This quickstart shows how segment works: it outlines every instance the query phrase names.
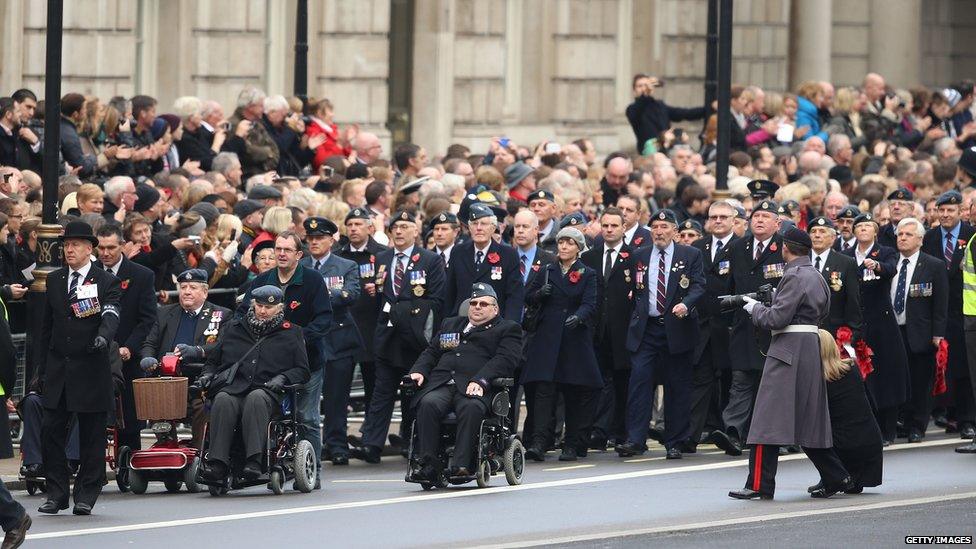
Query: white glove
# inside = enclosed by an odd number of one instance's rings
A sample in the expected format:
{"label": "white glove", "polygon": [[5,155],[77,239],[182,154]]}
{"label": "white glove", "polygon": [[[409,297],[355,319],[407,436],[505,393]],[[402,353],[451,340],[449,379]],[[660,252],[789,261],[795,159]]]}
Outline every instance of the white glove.
{"label": "white glove", "polygon": [[223,260],[227,263],[231,263],[236,256],[237,256],[238,248],[236,241],[230,242],[228,246],[224,249],[222,254]]}
{"label": "white glove", "polygon": [[742,308],[751,315],[754,307],[760,302],[751,298],[747,296],[743,296],[745,303]]}
{"label": "white glove", "polygon": [[215,251],[213,250],[208,250],[204,255],[205,258],[207,258],[211,259],[214,263],[218,263],[219,259]]}

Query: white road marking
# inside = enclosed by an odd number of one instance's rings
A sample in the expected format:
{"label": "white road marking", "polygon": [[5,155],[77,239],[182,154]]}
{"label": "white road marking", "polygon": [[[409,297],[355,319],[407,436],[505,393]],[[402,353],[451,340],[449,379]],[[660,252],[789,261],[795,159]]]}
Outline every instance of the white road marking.
{"label": "white road marking", "polygon": [[587,468],[596,467],[596,464],[582,464],[578,465],[564,466],[548,468],[541,469],[541,471],[548,472],[564,471],[569,470],[580,469]]}
{"label": "white road marking", "polygon": [[[61,538],[196,525],[317,512],[372,507],[435,500],[480,496],[506,492],[552,488],[675,474],[731,468],[748,465],[748,458],[734,461],[607,474],[594,476],[563,479],[512,486],[502,486],[471,490],[455,490],[390,498],[308,506],[223,515],[104,527],[89,528],[30,534],[26,538],[32,540]],[[941,439],[912,444],[892,445],[884,450],[889,451],[961,444],[959,439]],[[806,459],[805,454],[793,454],[779,458],[779,462]],[[936,501],[945,500],[939,497]]]}
{"label": "white road marking", "polygon": [[966,492],[964,493],[898,500],[877,503],[769,514],[713,521],[663,526],[657,527],[553,538],[546,538],[508,543],[473,546],[472,549],[506,549],[528,547],[543,545],[562,545],[576,542],[601,540],[625,537],[656,534],[750,524],[778,520],[883,509],[976,498],[976,492]]}
{"label": "white road marking", "polygon": [[331,483],[358,483],[387,482],[391,482],[402,483],[405,481],[402,479],[340,479],[338,480],[332,480]]}

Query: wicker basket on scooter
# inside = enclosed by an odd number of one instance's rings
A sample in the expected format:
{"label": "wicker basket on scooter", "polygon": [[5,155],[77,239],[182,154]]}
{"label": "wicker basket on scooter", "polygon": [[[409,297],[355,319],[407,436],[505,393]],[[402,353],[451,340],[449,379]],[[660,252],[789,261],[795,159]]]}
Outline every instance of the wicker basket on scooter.
{"label": "wicker basket on scooter", "polygon": [[187,415],[188,377],[159,377],[157,378],[145,378],[133,380],[133,387],[136,415],[139,420],[165,420],[182,419]]}

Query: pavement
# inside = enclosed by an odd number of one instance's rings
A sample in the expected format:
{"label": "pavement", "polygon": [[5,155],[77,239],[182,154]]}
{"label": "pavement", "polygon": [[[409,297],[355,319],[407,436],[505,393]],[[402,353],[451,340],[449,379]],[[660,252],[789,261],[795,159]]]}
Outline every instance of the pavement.
{"label": "pavement", "polygon": [[385,457],[379,466],[355,462],[347,467],[324,466],[323,489],[306,495],[291,491],[276,497],[262,485],[216,498],[206,494],[167,494],[161,483],[152,483],[146,495],[120,494],[113,485],[107,486],[91,517],[37,515],[34,511],[44,499],[17,491],[14,496],[35,515],[28,547],[172,547],[174,543],[217,544],[239,548],[319,544],[359,547],[517,547],[538,546],[623,547],[661,545],[680,547],[833,546],[902,545],[908,535],[976,535],[976,456],[953,453],[960,441],[933,430],[922,444],[896,444],[885,450],[885,483],[858,496],[840,495],[825,501],[809,498],[805,487],[818,481],[816,471],[803,454],[781,457],[775,501],[740,501],[727,498],[727,492],[745,484],[747,457],[731,458],[710,446],[679,460],[665,460],[660,445],[640,457],[621,459],[611,452],[594,452],[577,463],[560,463],[552,452],[545,463],[528,463],[523,486],[507,486],[503,475],[493,477],[490,487],[478,490],[473,484],[428,492],[402,481],[407,466],[401,457]]}

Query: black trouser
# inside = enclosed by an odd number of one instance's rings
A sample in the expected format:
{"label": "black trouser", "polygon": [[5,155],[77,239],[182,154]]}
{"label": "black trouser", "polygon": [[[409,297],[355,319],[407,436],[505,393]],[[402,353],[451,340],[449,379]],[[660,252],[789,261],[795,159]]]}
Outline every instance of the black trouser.
{"label": "black trouser", "polygon": [[4,484],[0,482],[0,525],[5,533],[17,527],[26,514],[26,511],[23,506],[13,499],[10,493]]}
{"label": "black trouser", "polygon": [[241,395],[233,395],[223,392],[219,393],[213,402],[211,411],[208,459],[219,461],[226,465],[230,465],[230,454],[235,432],[239,424],[244,446],[244,455],[247,460],[260,461],[266,449],[269,422],[280,405],[278,401],[266,390],[258,388]]}
{"label": "black trouser", "polygon": [[552,420],[554,416],[559,396],[562,395],[565,403],[565,423],[563,447],[578,451],[585,450],[588,445],[587,437],[591,428],[599,391],[585,386],[547,382],[533,382],[534,389],[531,434],[529,441],[531,446],[545,450],[552,446],[553,440]]}
{"label": "black trouser", "polygon": [[122,387],[122,408],[123,414],[122,423],[123,427],[119,431],[118,436],[120,446],[124,445],[133,450],[141,450],[141,439],[140,432],[145,426],[145,422],[137,419],[134,400],[133,380],[143,378],[143,373],[136,359],[122,362],[122,370],[124,381]]}
{"label": "black trouser", "polygon": [[909,348],[905,326],[899,326],[906,347],[908,360],[910,383],[910,398],[903,408],[906,415],[906,428],[910,431],[914,430],[924,434],[927,428],[932,407],[932,391],[934,383],[936,364],[934,346],[930,352],[914,353]]}
{"label": "black trouser", "polygon": [[[41,396],[36,393],[32,393],[25,396],[20,403],[20,412],[23,430],[20,444],[24,465],[40,464],[43,462],[42,457],[41,430],[44,415]],[[70,461],[79,461],[79,439],[77,422],[72,418],[69,424],[70,431],[66,447],[66,458]]]}
{"label": "black trouser", "polygon": [[323,391],[324,432],[323,445],[333,457],[348,454],[347,429],[347,420],[349,396],[355,365],[352,357],[346,357],[327,361],[324,368]]}
{"label": "black trouser", "polygon": [[[381,449],[385,446],[400,382],[408,370],[399,368],[384,360],[378,359],[376,370],[375,384],[372,395],[361,430],[363,445]],[[410,439],[406,436],[408,423],[405,417],[409,408],[409,399],[401,394],[401,421],[399,433],[404,440]]]}
{"label": "black trouser", "polygon": [[66,457],[66,449],[69,421],[76,416],[78,425],[80,456],[80,466],[75,482],[73,496],[75,503],[84,503],[94,506],[104,484],[106,475],[105,466],[107,412],[80,412],[74,413],[67,410],[64,391],[58,408],[44,408],[41,436],[42,442],[42,451],[48,499],[66,505],[68,501],[70,473]]}
{"label": "black trouser", "polygon": [[477,442],[481,424],[487,412],[487,408],[481,399],[469,397],[463,394],[453,385],[443,385],[432,390],[423,396],[417,404],[416,413],[417,447],[419,456],[427,460],[435,460],[439,446],[441,422],[453,410],[457,419],[454,452],[452,465],[459,467],[467,467],[472,472],[478,465],[474,463],[477,452]]}
{"label": "black trouser", "polygon": [[[720,373],[715,370],[711,356],[711,342],[706,346],[698,363],[693,366],[692,371],[690,405],[690,436],[689,440],[692,445],[697,445],[705,428],[711,412],[717,412],[717,390],[720,386]],[[721,422],[720,417],[717,422]]]}
{"label": "black trouser", "polygon": [[736,436],[744,441],[747,437],[752,412],[762,375],[762,370],[733,370],[731,376],[731,383],[729,391],[729,400],[722,414],[722,419],[728,434]]}
{"label": "black trouser", "polygon": [[[749,464],[749,470],[745,488],[769,495],[775,494],[775,477],[777,469],[779,453],[779,445],[750,445]],[[839,487],[849,475],[833,448],[815,448],[801,447],[819,472],[825,487],[830,488]]]}
{"label": "black trouser", "polygon": [[359,363],[359,365],[364,391],[364,396],[366,407],[367,409],[372,397],[375,385],[375,379],[376,365],[374,361],[364,361]]}
{"label": "black trouser", "polygon": [[874,410],[876,419],[882,434],[882,440],[892,442],[897,438],[897,422],[899,413],[898,406]]}
{"label": "black trouser", "polygon": [[613,355],[609,345],[599,345],[597,349],[604,384],[599,393],[591,437],[600,441],[611,439],[616,443],[626,442],[625,419],[630,370],[624,369],[614,369]]}

